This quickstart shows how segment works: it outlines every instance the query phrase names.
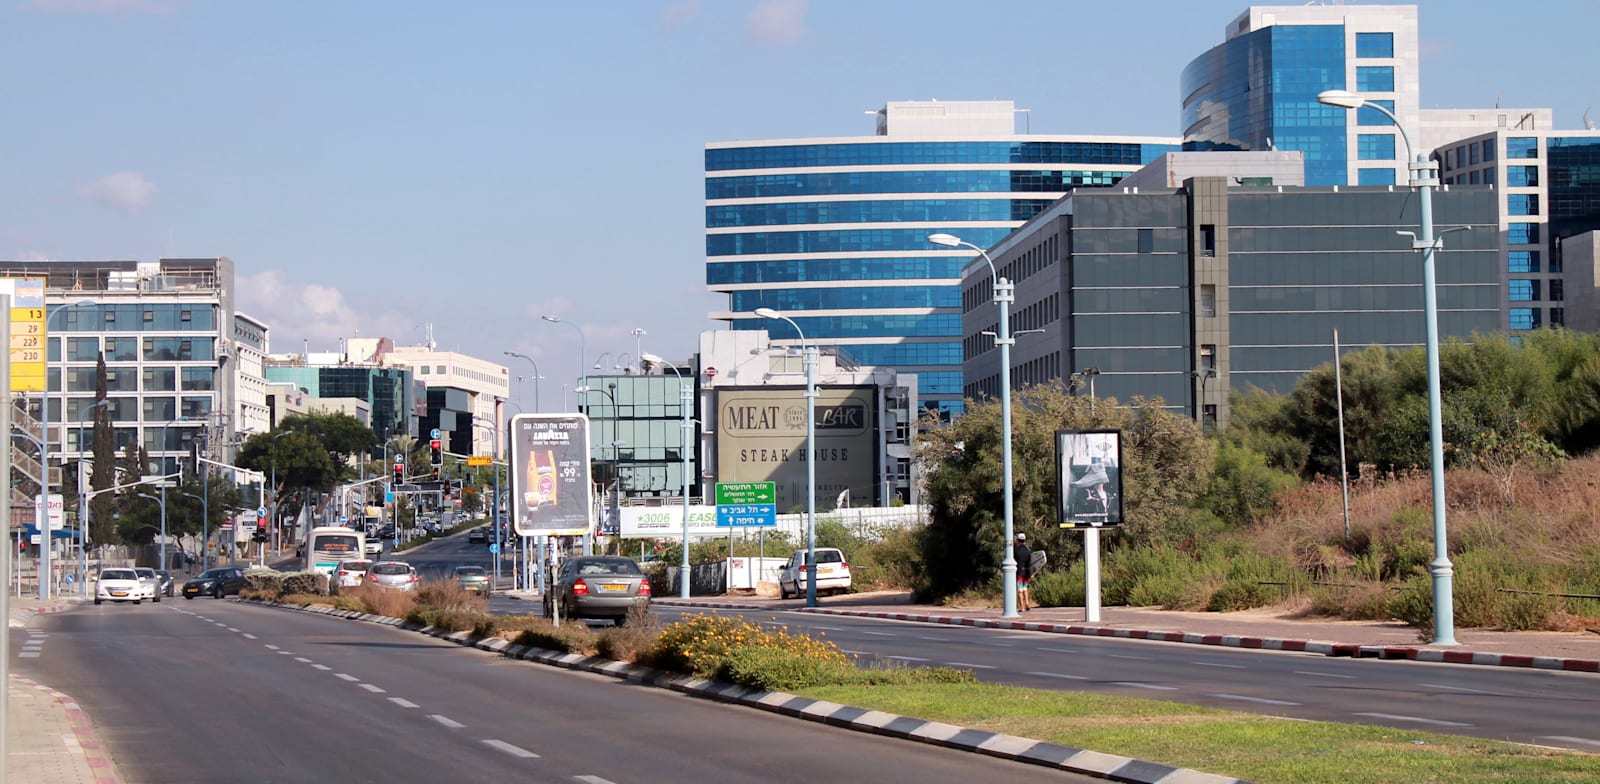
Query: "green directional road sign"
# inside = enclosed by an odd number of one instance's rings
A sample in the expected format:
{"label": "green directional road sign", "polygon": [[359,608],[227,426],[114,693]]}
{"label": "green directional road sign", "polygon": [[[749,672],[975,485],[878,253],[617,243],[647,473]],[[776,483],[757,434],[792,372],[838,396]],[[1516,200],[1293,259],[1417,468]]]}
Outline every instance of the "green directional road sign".
{"label": "green directional road sign", "polygon": [[776,503],[774,482],[749,482],[745,483],[715,483],[716,505],[750,505],[757,504],[772,505]]}

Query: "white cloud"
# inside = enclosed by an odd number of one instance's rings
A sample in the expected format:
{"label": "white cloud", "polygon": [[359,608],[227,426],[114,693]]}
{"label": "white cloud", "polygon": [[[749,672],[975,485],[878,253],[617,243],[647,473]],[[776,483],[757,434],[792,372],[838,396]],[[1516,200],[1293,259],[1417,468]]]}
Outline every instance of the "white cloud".
{"label": "white cloud", "polygon": [[78,15],[116,16],[138,14],[157,14],[162,15],[174,13],[178,5],[177,0],[30,0],[22,6],[27,10],[40,13]]}
{"label": "white cloud", "polygon": [[149,206],[157,189],[155,185],[144,178],[142,174],[135,172],[118,172],[81,186],[77,190],[78,194],[102,206],[121,211],[129,215],[135,214]]}
{"label": "white cloud", "polygon": [[745,22],[748,36],[759,42],[773,44],[790,44],[801,40],[806,33],[805,18],[808,8],[808,0],[762,0],[747,16]]}
{"label": "white cloud", "polygon": [[296,353],[308,344],[313,351],[336,351],[339,339],[360,336],[382,336],[396,338],[398,343],[409,330],[409,322],[393,313],[365,313],[359,316],[340,290],[326,285],[289,280],[281,270],[267,270],[255,275],[237,278],[237,309],[265,323],[270,330],[271,350],[275,353]]}
{"label": "white cloud", "polygon": [[701,9],[699,0],[681,0],[664,7],[660,15],[660,19],[665,26],[672,27],[679,27],[698,17]]}

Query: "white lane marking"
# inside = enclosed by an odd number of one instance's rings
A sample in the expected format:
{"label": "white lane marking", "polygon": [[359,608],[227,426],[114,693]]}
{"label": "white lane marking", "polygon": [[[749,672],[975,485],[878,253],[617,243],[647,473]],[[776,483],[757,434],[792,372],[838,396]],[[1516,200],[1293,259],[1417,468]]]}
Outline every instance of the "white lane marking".
{"label": "white lane marking", "polygon": [[906,661],[923,662],[931,661],[929,659],[920,657],[906,656],[886,656],[885,658],[889,659]]}
{"label": "white lane marking", "polygon": [[226,625],[225,623],[218,621],[213,621],[213,624],[218,626],[221,627],[225,627]]}
{"label": "white lane marking", "polygon": [[1474,725],[1464,723],[1431,719],[1420,717],[1384,713],[1368,712],[1361,712],[1353,715],[1397,721],[1403,721],[1438,726],[1467,727]]}
{"label": "white lane marking", "polygon": [[817,626],[812,626],[811,628],[830,631],[844,631],[843,627]]}
{"label": "white lane marking", "polygon": [[988,647],[1015,647],[1013,643],[997,642],[990,642]]}
{"label": "white lane marking", "polygon": [[859,656],[872,656],[876,655],[875,652],[869,651],[842,649],[840,650],[847,654]]}
{"label": "white lane marking", "polygon": [[317,669],[323,671],[330,671],[332,668],[328,666],[319,664],[313,664],[312,666]]}
{"label": "white lane marking", "polygon": [[358,677],[347,674],[340,673],[336,673],[335,676],[343,680],[351,682],[357,682],[360,680]]}
{"label": "white lane marking", "polygon": [[400,707],[413,709],[419,707],[417,704],[403,698],[391,697],[388,700]]}
{"label": "white lane marking", "polygon": [[42,646],[43,642],[42,640],[30,639],[22,643],[22,647],[26,648],[31,647],[38,647]]}
{"label": "white lane marking", "polygon": [[20,652],[18,657],[25,658],[38,658],[41,656],[41,652],[37,651],[30,651],[26,652]]}
{"label": "white lane marking", "polygon": [[1177,690],[1177,687],[1166,686],[1160,685],[1136,682],[1112,682],[1111,685],[1115,685],[1153,690]]}
{"label": "white lane marking", "polygon": [[1570,736],[1539,736],[1546,739],[1555,740],[1570,743],[1574,743],[1600,746],[1600,740]]}
{"label": "white lane marking", "polygon": [[1045,677],[1074,680],[1089,680],[1084,676],[1080,676],[1058,673],[1038,671],[1025,673],[1027,674]]}
{"label": "white lane marking", "polygon": [[270,650],[278,650],[280,647],[272,644],[264,644],[264,647]]}
{"label": "white lane marking", "polygon": [[481,742],[491,747],[512,755],[523,758],[535,758],[540,756],[534,753],[497,739],[485,739]]}
{"label": "white lane marking", "polygon": [[614,784],[614,782],[597,776],[585,775],[580,776],[575,776],[574,779],[585,784]]}
{"label": "white lane marking", "polygon": [[918,639],[929,641],[942,642],[946,642],[951,639],[947,637],[935,636],[919,635]]}
{"label": "white lane marking", "polygon": [[1292,706],[1299,706],[1301,703],[1289,701],[1238,695],[1221,693],[1207,695],[1221,699],[1248,702],[1258,704]]}
{"label": "white lane marking", "polygon": [[44,638],[49,636],[49,633],[35,631],[29,630],[29,636],[35,638]]}
{"label": "white lane marking", "polygon": [[947,662],[948,666],[978,669],[995,669],[994,665],[981,664],[961,662]]}
{"label": "white lane marking", "polygon": [[1222,668],[1241,669],[1248,669],[1245,665],[1224,664],[1220,663],[1202,662],[1195,661],[1189,663],[1195,666],[1202,666]]}
{"label": "white lane marking", "polygon": [[1080,652],[1077,649],[1049,647],[1042,647],[1037,649],[1043,651],[1066,653],[1073,654]]}
{"label": "white lane marking", "polygon": [[285,650],[280,650],[276,652],[280,655],[294,655],[293,653]]}
{"label": "white lane marking", "polygon": [[236,628],[232,627],[227,627],[227,631],[238,633],[240,630]]}
{"label": "white lane marking", "polygon": [[1475,694],[1494,696],[1512,696],[1503,693],[1441,684],[1419,683],[1423,687],[1449,690]]}
{"label": "white lane marking", "polygon": [[247,633],[241,633],[247,639],[253,640],[258,638],[255,635]]}
{"label": "white lane marking", "polygon": [[1115,654],[1108,654],[1109,658],[1136,660],[1148,660],[1153,657],[1135,655]]}
{"label": "white lane marking", "polygon": [[302,663],[308,663],[306,664],[312,663],[312,660],[304,657],[296,657],[295,661]]}
{"label": "white lane marking", "polygon": [[362,688],[374,693],[386,693],[386,690],[371,684],[363,683],[358,685]]}
{"label": "white lane marking", "polygon": [[882,632],[876,631],[864,631],[863,633],[867,635],[886,637],[895,637],[900,635],[893,633]]}
{"label": "white lane marking", "polygon": [[454,729],[465,727],[465,725],[441,715],[435,714],[431,714],[427,717],[446,727]]}
{"label": "white lane marking", "polygon": [[1294,674],[1298,674],[1319,677],[1346,679],[1354,679],[1358,676],[1340,674],[1306,671],[1294,671]]}

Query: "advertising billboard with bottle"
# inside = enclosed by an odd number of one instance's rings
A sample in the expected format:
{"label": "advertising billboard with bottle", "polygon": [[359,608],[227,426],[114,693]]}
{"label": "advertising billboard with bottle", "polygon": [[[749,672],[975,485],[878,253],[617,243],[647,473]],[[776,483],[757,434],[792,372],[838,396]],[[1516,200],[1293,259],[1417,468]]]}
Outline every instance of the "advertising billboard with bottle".
{"label": "advertising billboard with bottle", "polygon": [[518,414],[510,420],[510,463],[512,494],[511,510],[513,528],[521,536],[554,535],[584,535],[592,525],[592,494],[588,418],[580,414]]}

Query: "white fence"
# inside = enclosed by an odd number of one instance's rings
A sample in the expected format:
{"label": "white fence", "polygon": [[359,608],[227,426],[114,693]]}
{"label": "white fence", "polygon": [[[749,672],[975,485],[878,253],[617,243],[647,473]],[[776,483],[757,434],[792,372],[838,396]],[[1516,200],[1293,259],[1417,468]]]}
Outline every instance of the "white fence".
{"label": "white fence", "polygon": [[[834,520],[844,523],[856,537],[868,540],[878,540],[884,530],[925,526],[928,522],[927,506],[908,506],[847,508],[816,512],[816,519],[819,524],[828,520]],[[803,537],[806,530],[807,515],[803,513],[777,515],[776,530],[788,533],[792,537]]]}

